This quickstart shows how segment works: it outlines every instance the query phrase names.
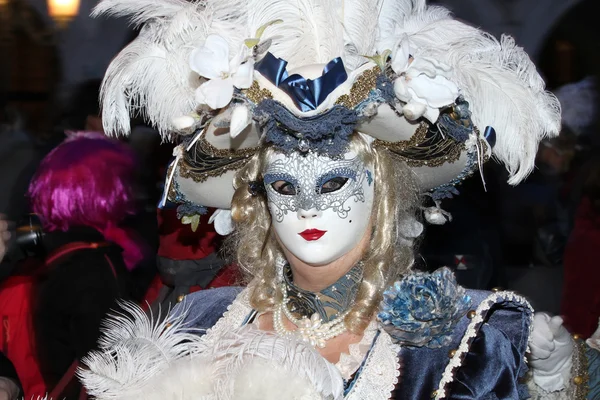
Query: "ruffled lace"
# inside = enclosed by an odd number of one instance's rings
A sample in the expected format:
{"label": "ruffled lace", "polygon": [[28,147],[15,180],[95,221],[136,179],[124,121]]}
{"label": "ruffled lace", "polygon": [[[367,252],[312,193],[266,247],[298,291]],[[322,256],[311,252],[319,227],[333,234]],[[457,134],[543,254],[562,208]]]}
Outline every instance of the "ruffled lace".
{"label": "ruffled lace", "polygon": [[335,365],[341,373],[344,379],[350,379],[360,367],[373,343],[378,327],[378,323],[373,319],[364,332],[363,337],[360,342],[349,345],[349,353],[341,352],[339,361]]}

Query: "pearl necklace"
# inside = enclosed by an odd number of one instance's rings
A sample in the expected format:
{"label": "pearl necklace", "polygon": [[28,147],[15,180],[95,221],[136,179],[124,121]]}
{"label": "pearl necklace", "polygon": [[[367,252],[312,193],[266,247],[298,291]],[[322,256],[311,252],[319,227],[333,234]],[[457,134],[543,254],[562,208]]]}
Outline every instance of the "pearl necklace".
{"label": "pearl necklace", "polygon": [[[288,308],[287,304],[289,300],[285,286],[283,285],[282,290],[283,296],[283,300],[275,309],[273,313],[273,325],[276,333],[282,337],[297,338],[308,344],[321,348],[325,347],[327,341],[341,334],[347,330],[344,321],[350,310],[344,312],[329,322],[323,323],[320,315],[317,313],[312,314],[310,319],[305,316],[300,319],[295,318]],[[283,314],[293,324],[298,328],[293,331],[288,330],[283,323]]]}

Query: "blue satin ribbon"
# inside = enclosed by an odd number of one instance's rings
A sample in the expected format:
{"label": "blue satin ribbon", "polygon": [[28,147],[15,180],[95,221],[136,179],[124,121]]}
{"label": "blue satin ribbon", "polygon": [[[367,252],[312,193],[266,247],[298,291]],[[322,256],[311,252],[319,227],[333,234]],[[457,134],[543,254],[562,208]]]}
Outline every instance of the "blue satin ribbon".
{"label": "blue satin ribbon", "polygon": [[492,149],[494,147],[496,143],[496,132],[494,128],[490,126],[486,126],[484,133],[484,137],[487,141]]}
{"label": "blue satin ribbon", "polygon": [[289,75],[286,69],[288,62],[278,58],[269,53],[267,53],[262,60],[255,65],[255,69],[270,81],[291,97],[295,104],[304,112],[314,110],[321,104],[322,104],[330,93],[347,80],[348,76],[343,64],[342,59],[338,57],[328,63],[323,70],[322,76],[314,80],[306,79],[298,74]]}

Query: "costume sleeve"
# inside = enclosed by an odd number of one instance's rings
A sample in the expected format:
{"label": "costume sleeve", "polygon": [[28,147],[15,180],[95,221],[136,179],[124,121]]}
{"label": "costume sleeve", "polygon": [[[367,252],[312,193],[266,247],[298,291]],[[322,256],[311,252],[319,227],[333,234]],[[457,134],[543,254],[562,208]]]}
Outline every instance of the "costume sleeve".
{"label": "costume sleeve", "polygon": [[527,395],[519,383],[520,373],[523,367],[524,361],[522,354],[512,343],[503,331],[487,324],[482,327],[477,335],[456,374],[450,390],[452,400],[481,399],[524,399]]}
{"label": "costume sleeve", "polygon": [[[71,317],[70,336],[72,339],[73,347],[76,359],[81,359],[91,350],[96,348],[97,343],[100,333],[101,322],[107,317],[108,313],[117,309],[117,305],[116,300],[122,297],[114,276],[110,273],[109,266],[103,266],[106,271],[97,271],[97,278],[98,280],[85,286],[80,286],[76,293],[79,300],[74,308]],[[102,268],[102,266],[94,266],[97,268]]]}
{"label": "costume sleeve", "polygon": [[202,290],[191,294],[185,297],[172,311],[173,315],[185,315],[184,323],[186,327],[193,329],[196,331],[211,328],[223,315],[227,311],[227,307],[234,301],[237,295],[241,292],[242,288],[238,287],[220,287],[222,288]]}
{"label": "costume sleeve", "polygon": [[467,290],[472,300],[471,311],[459,321],[453,330],[450,345],[439,348],[406,348],[401,351],[400,356],[402,365],[401,380],[395,396],[395,400],[407,400],[438,397],[455,400],[496,399],[511,400],[528,398],[526,386],[521,382],[527,371],[525,359],[531,323],[532,310],[524,298],[509,292],[490,293],[481,291]]}

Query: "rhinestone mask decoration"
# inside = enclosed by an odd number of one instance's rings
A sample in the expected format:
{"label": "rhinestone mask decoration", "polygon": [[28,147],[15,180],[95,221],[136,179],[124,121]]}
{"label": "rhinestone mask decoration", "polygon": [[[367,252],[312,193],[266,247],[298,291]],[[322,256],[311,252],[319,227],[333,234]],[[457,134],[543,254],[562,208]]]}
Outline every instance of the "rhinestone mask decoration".
{"label": "rhinestone mask decoration", "polygon": [[[280,223],[287,213],[296,212],[300,209],[307,210],[315,209],[321,212],[331,208],[341,219],[347,218],[352,203],[347,200],[352,199],[356,202],[365,202],[364,183],[368,180],[368,186],[372,185],[372,173],[365,166],[360,157],[356,156],[350,159],[332,159],[326,156],[321,156],[311,153],[305,155],[295,152],[284,158],[279,158],[269,165],[264,176],[264,182],[269,202],[276,207],[275,220]],[[321,187],[330,180],[337,177],[348,179],[343,187],[336,191],[328,193],[321,193]],[[285,195],[278,192],[271,186],[276,181],[286,181],[292,184],[295,189],[295,195]]]}

